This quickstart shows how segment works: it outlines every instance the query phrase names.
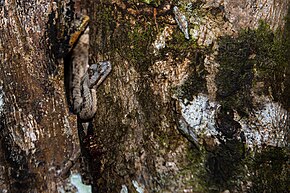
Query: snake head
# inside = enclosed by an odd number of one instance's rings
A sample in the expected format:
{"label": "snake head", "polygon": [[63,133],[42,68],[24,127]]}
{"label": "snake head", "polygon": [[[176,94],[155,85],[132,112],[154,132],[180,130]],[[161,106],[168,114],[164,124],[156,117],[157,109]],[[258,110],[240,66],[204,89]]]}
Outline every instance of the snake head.
{"label": "snake head", "polygon": [[97,88],[106,78],[110,72],[111,72],[112,68],[110,61],[105,61],[101,62],[96,63],[98,64],[93,64],[89,66],[88,70],[89,76],[89,86],[90,88],[95,87]]}

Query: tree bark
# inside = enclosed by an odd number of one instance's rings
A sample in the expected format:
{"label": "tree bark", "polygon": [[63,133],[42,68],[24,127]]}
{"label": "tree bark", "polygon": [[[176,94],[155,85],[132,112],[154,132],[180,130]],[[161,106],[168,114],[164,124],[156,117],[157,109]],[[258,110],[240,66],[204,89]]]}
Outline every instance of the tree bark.
{"label": "tree bark", "polygon": [[61,34],[69,23],[64,18],[69,16],[69,12],[73,12],[73,7],[70,1],[55,2],[49,1],[12,1],[1,1],[1,30],[0,37],[1,59],[1,73],[0,73],[2,100],[1,123],[1,143],[0,147],[1,157],[0,163],[1,167],[1,181],[0,186],[1,192],[57,192],[66,187],[66,180],[61,178],[58,173],[66,162],[80,149],[77,131],[76,117],[70,113],[65,97],[65,93],[63,75],[63,64],[58,62],[56,57],[57,53],[62,53],[58,49],[63,38]]}
{"label": "tree bark", "polygon": [[[1,105],[0,162],[0,189],[7,192],[57,192],[66,191],[70,180],[55,175],[63,166],[79,149],[79,139],[90,165],[89,173],[93,176],[92,192],[283,192],[287,192],[289,159],[288,143],[289,139],[289,73],[290,30],[289,23],[289,1],[253,0],[230,1],[196,0],[142,1],[105,0],[77,1],[39,1],[21,2],[11,0],[0,3],[1,24],[0,42],[1,70],[0,75],[3,105]],[[98,109],[87,136],[78,136],[76,116],[70,113],[66,100],[64,81],[64,65],[61,59],[68,51],[68,40],[74,15],[84,7],[90,17],[90,63],[109,59],[113,66],[112,72],[105,82],[97,89],[98,101]],[[177,24],[186,18],[188,29],[182,27]],[[72,169],[79,173],[80,169],[78,164]],[[185,29],[189,34],[189,41],[185,35]]]}
{"label": "tree bark", "polygon": [[[233,1],[105,1],[91,1],[90,9],[92,46],[91,45],[92,60],[110,60],[113,65],[113,72],[104,84],[98,89],[98,110],[94,123],[94,131],[87,137],[85,146],[90,150],[95,192],[245,192],[276,191],[287,192],[285,176],[287,163],[279,160],[289,160],[287,132],[289,128],[289,105],[286,93],[289,93],[289,63],[287,54],[283,54],[284,48],[289,51],[289,44],[285,38],[289,32],[285,18],[288,13],[288,1],[253,1],[247,0]],[[173,10],[174,5],[187,18],[190,40],[187,40],[177,24]],[[280,168],[278,172],[270,168],[276,166],[267,166],[267,162],[274,162]],[[280,178],[275,186],[272,180]],[[277,158],[268,156],[274,152]],[[263,166],[256,169],[260,162]]]}

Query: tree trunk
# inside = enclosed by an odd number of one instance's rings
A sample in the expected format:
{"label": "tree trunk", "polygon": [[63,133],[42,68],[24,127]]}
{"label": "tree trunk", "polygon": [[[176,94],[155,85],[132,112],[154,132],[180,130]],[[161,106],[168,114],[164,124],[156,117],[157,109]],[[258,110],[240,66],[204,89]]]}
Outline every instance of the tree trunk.
{"label": "tree trunk", "polygon": [[[68,32],[69,23],[68,19],[73,12],[73,5],[69,0],[60,2],[44,1],[21,1],[9,0],[1,3],[1,29],[0,38],[1,60],[0,72],[2,102],[1,107],[1,139],[0,150],[1,154],[0,165],[1,171],[0,186],[1,192],[56,192],[65,188],[68,181],[57,175],[66,163],[80,149],[77,131],[76,117],[70,113],[66,102],[63,75],[63,64],[58,62],[56,55],[64,53],[59,49],[63,38],[60,33]],[[75,170],[80,169],[75,166]]]}
{"label": "tree trunk", "polygon": [[[21,2],[11,0],[0,3],[1,23],[0,41],[1,67],[0,78],[2,91],[0,153],[0,189],[7,192],[65,192],[71,178],[60,178],[56,172],[79,150],[76,115],[70,114],[65,95],[63,58],[68,51],[68,41],[74,16],[82,8],[87,9],[90,19],[90,64],[109,59],[113,66],[113,71],[104,83],[97,89],[98,109],[87,136],[79,136],[82,147],[90,164],[90,172],[93,177],[92,192],[287,192],[289,159],[288,143],[289,137],[290,81],[289,54],[290,48],[289,1],[251,0],[230,1],[196,0],[189,1],[131,0],[104,0],[78,1],[74,4],[69,0],[58,2],[39,1]],[[81,172],[78,163],[72,171]]]}
{"label": "tree trunk", "polygon": [[[289,54],[289,26],[285,19],[288,12],[288,1],[253,1],[247,0],[233,1],[91,1],[90,9],[92,46],[91,45],[92,60],[110,60],[113,65],[113,72],[98,92],[98,111],[94,121],[94,132],[89,135],[86,141],[86,146],[91,154],[91,159],[95,192],[268,192],[287,192],[287,161],[289,155],[287,151],[289,122],[288,112],[289,108]],[[174,6],[188,19],[189,41],[176,22],[178,14],[173,12]]]}

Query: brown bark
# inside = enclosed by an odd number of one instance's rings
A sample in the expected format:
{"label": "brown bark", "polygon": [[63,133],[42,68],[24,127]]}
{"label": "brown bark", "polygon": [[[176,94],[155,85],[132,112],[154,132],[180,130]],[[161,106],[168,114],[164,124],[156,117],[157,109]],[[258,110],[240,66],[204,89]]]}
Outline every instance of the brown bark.
{"label": "brown bark", "polygon": [[1,71],[0,76],[4,102],[4,109],[1,113],[2,117],[1,121],[2,125],[1,130],[1,178],[0,189],[4,192],[57,192],[57,189],[65,187],[65,182],[57,175],[57,171],[62,168],[64,163],[78,151],[79,146],[76,123],[76,118],[69,113],[65,97],[63,75],[63,66],[57,62],[51,53],[56,50],[50,50],[52,43],[47,39],[53,32],[59,36],[61,28],[57,29],[53,27],[62,25],[58,22],[63,18],[65,13],[60,12],[61,8],[67,11],[72,7],[68,6],[69,1],[63,1],[57,4],[50,1],[18,1],[12,0],[3,2],[0,7],[1,13],[1,31],[0,35],[1,49]]}
{"label": "brown bark", "polygon": [[[118,192],[123,191],[136,192],[196,192],[249,191],[250,188],[233,180],[233,186],[229,186],[231,178],[236,175],[243,175],[236,166],[244,161],[243,136],[235,138],[235,142],[220,146],[216,144],[217,139],[213,136],[199,136],[199,143],[201,151],[196,150],[195,144],[190,143],[179,131],[180,123],[180,100],[176,100],[175,89],[182,85],[186,88],[183,92],[191,95],[184,100],[189,101],[195,95],[207,93],[210,100],[207,102],[219,102],[217,97],[216,76],[218,72],[218,64],[215,58],[217,51],[216,45],[219,37],[226,36],[236,37],[241,29],[254,29],[258,27],[260,19],[268,23],[271,29],[275,30],[279,27],[283,30],[284,22],[283,18],[287,15],[288,2],[282,1],[274,3],[270,1],[239,1],[235,4],[231,1],[192,1],[191,8],[188,1],[179,1],[178,5],[187,11],[188,21],[196,16],[197,23],[200,18],[204,18],[204,23],[195,24],[200,34],[196,41],[201,48],[194,49],[195,41],[187,42],[176,25],[172,11],[175,1],[151,1],[160,3],[159,5],[140,3],[140,1],[101,1],[91,1],[90,9],[92,46],[91,45],[92,60],[110,60],[113,65],[112,73],[105,83],[98,89],[98,110],[94,123],[94,130],[85,140],[85,145],[90,152],[92,169],[94,173],[94,190],[100,192]],[[238,136],[241,131],[239,122],[228,117],[220,119],[221,125],[228,124],[232,125],[234,135]],[[154,55],[154,44],[162,35],[166,44],[164,49],[159,50]],[[287,130],[288,124],[287,111],[283,111],[286,118],[281,120],[281,130]],[[236,112],[241,109],[233,107]],[[261,3],[265,6],[257,8]],[[254,10],[260,12],[254,14]],[[195,26],[191,24],[191,30]],[[192,115],[192,119],[197,118]]]}
{"label": "brown bark", "polygon": [[[141,1],[105,0],[77,1],[74,5],[70,0],[60,1],[23,1],[9,0],[4,2],[0,1],[0,53],[1,63],[0,82],[3,94],[4,104],[1,114],[0,137],[0,190],[11,192],[57,192],[66,188],[68,179],[59,178],[56,173],[79,148],[76,117],[70,113],[65,97],[64,68],[60,58],[68,51],[68,37],[71,32],[70,25],[76,12],[81,12],[81,7],[87,8],[90,19],[90,43],[91,63],[103,60],[110,60],[113,66],[112,73],[98,89],[98,109],[87,136],[78,136],[90,162],[90,171],[93,175],[93,192],[229,192],[251,192],[254,181],[247,176],[255,174],[259,177],[265,172],[255,169],[262,166],[268,167],[273,161],[260,159],[252,165],[248,165],[245,149],[247,145],[242,136],[241,123],[231,115],[239,115],[248,110],[248,106],[231,106],[231,111],[216,113],[216,125],[231,125],[230,129],[219,130],[232,138],[224,144],[217,144],[218,138],[212,134],[198,136],[198,144],[193,143],[191,134],[181,131],[183,127],[190,128],[184,117],[183,107],[191,103],[195,97],[207,95],[208,99],[205,105],[214,110],[213,102],[224,105],[222,88],[223,82],[217,82],[217,77],[224,77],[217,47],[221,45],[220,39],[229,36],[231,41],[239,35],[239,30],[257,28],[260,18],[268,23],[271,30],[279,29],[284,33],[284,18],[287,13],[289,1],[251,0],[231,1],[176,1]],[[283,125],[277,131],[285,131],[289,126],[289,103],[284,99],[289,89],[289,62],[286,67],[282,66],[283,74],[278,86],[283,93],[277,97],[270,90],[275,87],[253,73],[259,67],[251,68],[249,77],[256,76],[245,88],[245,98],[254,93],[255,103],[259,103],[257,92],[259,82],[268,93],[268,98],[275,98],[275,102],[279,103],[282,114],[272,118],[283,117],[272,124],[274,128],[277,124]],[[176,4],[189,20],[191,40],[186,40],[176,23],[172,10]],[[283,160],[288,159],[283,147],[272,147],[264,150],[271,153],[273,148]],[[256,114],[251,114],[244,123],[248,122],[263,131],[265,127],[251,117]],[[257,56],[255,48],[250,48],[245,60]],[[287,161],[282,161],[280,172],[283,178]],[[156,48],[159,42],[165,43],[166,47]],[[190,119],[195,120],[195,113],[191,112]],[[214,126],[206,125],[206,133]],[[288,144],[286,137],[279,142]],[[280,178],[280,174],[275,173],[274,179]],[[78,164],[74,170],[80,170]],[[252,87],[256,80],[258,84]],[[261,2],[262,8],[257,7]],[[271,72],[265,76],[270,77]],[[260,157],[264,155],[257,153]]]}

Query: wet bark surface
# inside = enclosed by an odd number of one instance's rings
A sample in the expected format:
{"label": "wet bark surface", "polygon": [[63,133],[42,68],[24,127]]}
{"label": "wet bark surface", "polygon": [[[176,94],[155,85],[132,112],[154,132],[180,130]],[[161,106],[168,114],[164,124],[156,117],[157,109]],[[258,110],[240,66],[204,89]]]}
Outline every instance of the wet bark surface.
{"label": "wet bark surface", "polygon": [[[12,0],[0,4],[0,32],[0,55],[1,59],[0,86],[4,105],[0,106],[1,111],[0,156],[0,189],[10,192],[51,192],[66,191],[68,179],[58,177],[56,173],[63,165],[79,148],[79,138],[83,154],[90,165],[83,177],[92,175],[92,192],[263,192],[287,192],[289,159],[288,143],[289,139],[289,70],[289,24],[288,1],[249,0],[231,1],[194,0],[174,1],[117,0],[77,1],[40,1],[20,2]],[[108,78],[97,90],[98,108],[95,118],[90,124],[87,136],[78,130],[76,116],[69,112],[64,85],[64,67],[62,61],[69,49],[69,36],[74,15],[83,9],[90,18],[90,64],[106,60],[112,61],[113,69]],[[173,11],[174,6],[178,7],[181,22],[184,15],[188,23],[189,41],[179,26]],[[79,164],[72,171],[79,171]]]}

